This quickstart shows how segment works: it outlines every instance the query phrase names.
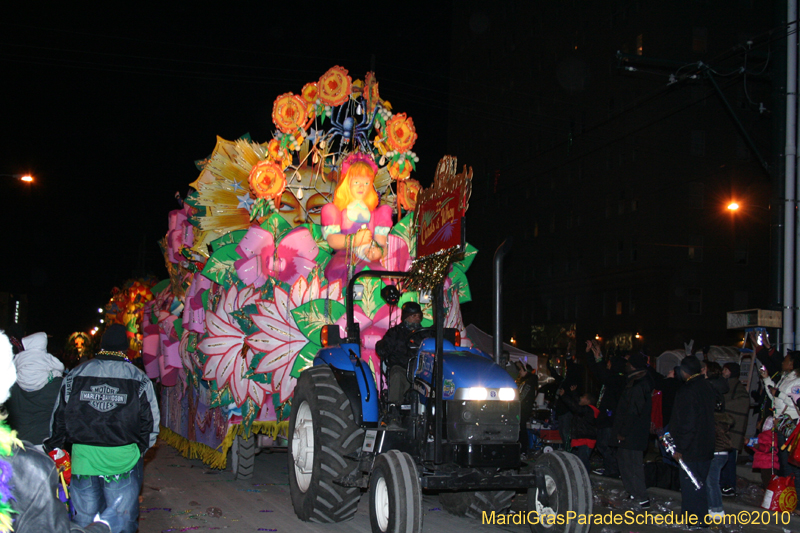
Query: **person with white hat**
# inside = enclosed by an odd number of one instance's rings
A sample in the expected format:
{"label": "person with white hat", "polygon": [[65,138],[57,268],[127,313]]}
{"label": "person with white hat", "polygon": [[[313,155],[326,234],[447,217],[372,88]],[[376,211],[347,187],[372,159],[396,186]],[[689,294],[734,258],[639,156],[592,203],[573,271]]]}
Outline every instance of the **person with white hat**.
{"label": "person with white hat", "polygon": [[[56,466],[52,459],[31,445],[18,439],[16,432],[10,429],[4,420],[0,419],[0,500],[0,533],[31,533],[79,533],[110,533],[110,526],[101,521],[91,523],[84,527],[70,523],[67,507],[57,496],[59,477]],[[17,372],[14,365],[12,347],[6,335],[0,330],[0,404],[7,403],[11,389],[17,379]]]}

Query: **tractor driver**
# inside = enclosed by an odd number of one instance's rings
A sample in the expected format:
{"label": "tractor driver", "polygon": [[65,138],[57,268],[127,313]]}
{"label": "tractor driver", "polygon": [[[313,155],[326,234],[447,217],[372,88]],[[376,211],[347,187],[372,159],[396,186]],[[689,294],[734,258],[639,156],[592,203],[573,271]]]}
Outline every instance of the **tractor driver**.
{"label": "tractor driver", "polygon": [[376,343],[376,351],[382,362],[388,369],[388,401],[391,410],[396,410],[396,406],[400,405],[411,384],[408,380],[406,374],[408,362],[414,354],[422,339],[422,335],[414,335],[422,328],[421,323],[423,315],[420,305],[412,301],[408,301],[401,307],[401,318],[402,322],[389,329],[381,340]]}

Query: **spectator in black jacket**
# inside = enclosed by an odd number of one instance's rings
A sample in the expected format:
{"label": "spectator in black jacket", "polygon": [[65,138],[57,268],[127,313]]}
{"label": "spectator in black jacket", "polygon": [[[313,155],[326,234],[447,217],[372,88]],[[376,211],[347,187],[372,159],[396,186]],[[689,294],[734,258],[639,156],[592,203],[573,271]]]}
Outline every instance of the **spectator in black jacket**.
{"label": "spectator in black jacket", "polygon": [[563,388],[559,392],[573,415],[571,425],[571,444],[572,452],[580,458],[589,473],[590,469],[590,457],[596,444],[597,434],[597,419],[600,412],[595,405],[596,399],[590,392],[582,395],[577,403],[569,396],[564,394]]}
{"label": "spectator in black jacket", "polygon": [[627,372],[627,383],[617,407],[613,428],[617,438],[618,453],[617,457],[623,484],[631,499],[635,500],[642,509],[650,508],[650,500],[646,490],[644,471],[644,461],[643,456],[649,442],[651,415],[651,395],[653,388],[652,380],[648,372],[646,358],[640,353],[635,353],[629,356],[626,368]]}
{"label": "spectator in black jacket", "polygon": [[618,356],[612,356],[606,361],[604,360],[598,343],[594,339],[586,341],[586,351],[590,353],[587,359],[589,368],[597,382],[602,383],[598,397],[597,407],[599,411],[597,421],[597,436],[596,449],[603,458],[603,467],[593,471],[595,474],[619,478],[619,468],[616,455],[617,449],[616,445],[617,441],[613,428],[614,417],[620,397],[626,386],[626,360]]}
{"label": "spectator in black jacket", "polygon": [[[673,437],[677,451],[673,456],[676,461],[682,459],[698,480],[706,480],[715,451],[715,422],[714,413],[717,394],[710,383],[702,376],[700,360],[693,356],[686,356],[681,363],[680,368],[684,385],[678,389],[669,426],[670,432]],[[697,490],[684,471],[680,468],[679,472],[682,497],[681,512],[696,516],[697,523],[703,525],[708,511],[708,500],[705,486]]]}

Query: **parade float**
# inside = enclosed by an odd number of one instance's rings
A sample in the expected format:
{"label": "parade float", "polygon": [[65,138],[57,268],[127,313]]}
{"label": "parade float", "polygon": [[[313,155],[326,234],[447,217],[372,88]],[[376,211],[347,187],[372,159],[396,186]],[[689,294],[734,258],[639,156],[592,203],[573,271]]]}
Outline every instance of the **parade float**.
{"label": "parade float", "polygon": [[[169,230],[161,244],[170,278],[152,288],[153,298],[143,306],[142,357],[147,375],[161,384],[162,438],[188,457],[199,458],[212,468],[225,468],[230,446],[252,435],[266,436],[265,441],[279,442],[286,434],[296,381],[321,348],[319,334],[323,324],[337,324],[345,335],[345,290],[351,277],[363,270],[408,271],[416,267],[418,288],[420,276],[444,276],[445,326],[464,331],[459,305],[471,299],[465,274],[477,251],[468,245],[456,255],[444,253],[417,263],[417,227],[426,221],[414,220],[420,185],[412,176],[418,159],[413,149],[417,136],[411,116],[393,112],[391,104],[382,98],[373,72],[354,82],[346,69],[335,66],[297,92],[278,95],[273,104],[274,137],[261,144],[247,137],[231,141],[218,138],[211,156],[196,163],[201,172],[176,210],[169,213]],[[409,299],[422,304],[425,325],[432,324],[432,307],[424,292],[406,289],[401,300],[391,306],[382,298],[383,279],[365,279],[354,296],[354,318],[360,328],[361,356],[381,384],[375,344],[400,318],[399,306]],[[445,158],[439,166],[456,171],[455,158]]]}

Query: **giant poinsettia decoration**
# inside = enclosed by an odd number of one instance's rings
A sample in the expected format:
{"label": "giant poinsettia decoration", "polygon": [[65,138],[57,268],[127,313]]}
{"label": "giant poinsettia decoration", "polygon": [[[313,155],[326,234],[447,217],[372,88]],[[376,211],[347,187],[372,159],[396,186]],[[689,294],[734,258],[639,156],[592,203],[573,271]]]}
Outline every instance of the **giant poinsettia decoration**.
{"label": "giant poinsettia decoration", "polygon": [[227,386],[236,405],[241,407],[249,397],[258,406],[263,405],[267,394],[272,392],[272,385],[247,378],[250,365],[255,354],[245,344],[245,334],[232,313],[248,305],[256,303],[258,293],[251,286],[239,291],[234,285],[227,292],[222,294],[215,311],[206,313],[206,327],[209,335],[197,346],[207,357],[203,370],[203,379],[216,381],[217,391]]}
{"label": "giant poinsettia decoration", "polygon": [[258,331],[248,336],[246,342],[251,349],[264,354],[253,370],[257,374],[271,373],[274,392],[280,393],[280,402],[286,401],[292,394],[296,381],[297,372],[293,372],[298,356],[305,358],[310,354],[309,362],[319,347],[316,341],[308,338],[305,334],[315,329],[307,316],[303,315],[303,310],[312,313],[328,300],[342,306],[337,300],[341,299],[341,290],[337,282],[323,287],[320,278],[315,275],[311,280],[301,277],[296,280],[289,291],[280,286],[275,286],[272,300],[259,300],[257,304],[258,313],[250,316]]}

